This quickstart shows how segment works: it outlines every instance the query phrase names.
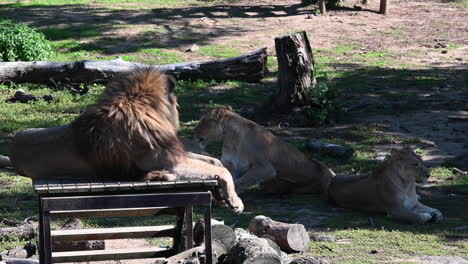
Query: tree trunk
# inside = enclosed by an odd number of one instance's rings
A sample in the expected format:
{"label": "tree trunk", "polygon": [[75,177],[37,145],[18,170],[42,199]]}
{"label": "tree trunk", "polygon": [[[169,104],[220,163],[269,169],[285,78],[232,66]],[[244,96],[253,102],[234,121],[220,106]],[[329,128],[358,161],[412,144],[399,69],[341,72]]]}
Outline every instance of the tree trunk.
{"label": "tree trunk", "polygon": [[348,159],[352,157],[355,151],[355,150],[351,148],[324,142],[319,141],[315,140],[310,140],[306,143],[308,147],[311,151],[329,155],[335,157]]}
{"label": "tree trunk", "polygon": [[261,215],[255,217],[250,223],[248,228],[250,232],[260,237],[268,238],[276,242],[281,249],[282,250],[287,253],[298,252],[305,252],[309,250],[310,244],[310,239],[306,230],[303,225],[299,224],[291,224],[275,221],[267,217]]}
{"label": "tree trunk", "polygon": [[326,12],[326,7],[325,0],[319,0],[319,9],[322,15],[326,15],[327,11]]}
{"label": "tree trunk", "polygon": [[314,59],[308,38],[305,32],[301,32],[299,33],[277,37],[275,39],[276,52],[279,66],[278,83],[279,86],[277,94],[274,100],[273,105],[281,110],[288,110],[296,106],[304,106],[307,102],[307,92],[315,85],[314,68]]}
{"label": "tree trunk", "polygon": [[[105,240],[82,240],[80,241],[52,241],[52,250],[55,252],[75,251],[92,250],[101,250],[105,249]],[[60,229],[64,230],[83,229],[83,224],[80,220],[76,218],[72,218],[67,220]]]}
{"label": "tree trunk", "polygon": [[389,0],[380,0],[380,6],[379,13],[386,15],[388,15],[389,11],[388,4],[389,6]]}
{"label": "tree trunk", "polygon": [[[17,83],[27,82],[34,83],[67,82],[87,83],[92,82],[108,82],[114,76],[132,69],[136,66],[147,67],[150,65],[128,62],[116,57],[116,59],[105,61],[89,61],[63,62],[34,61],[32,62],[4,62],[0,63],[0,83],[11,81]],[[265,48],[263,48],[251,53],[241,56],[221,60],[205,61],[198,61],[182,63],[162,65],[152,65],[161,71],[175,76],[179,79],[238,80],[250,82],[255,82],[261,80],[266,72],[267,53]]]}

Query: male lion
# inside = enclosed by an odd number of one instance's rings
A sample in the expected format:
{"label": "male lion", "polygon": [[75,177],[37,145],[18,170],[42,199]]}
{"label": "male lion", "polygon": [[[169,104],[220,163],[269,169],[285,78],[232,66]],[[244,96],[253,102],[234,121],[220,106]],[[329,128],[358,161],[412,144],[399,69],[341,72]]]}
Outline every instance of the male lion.
{"label": "male lion", "polygon": [[336,175],[331,184],[328,191],[329,198],[341,206],[354,209],[376,212],[382,212],[393,218],[414,224],[422,224],[430,220],[441,221],[443,218],[442,213],[436,209],[424,205],[419,203],[415,188],[416,185],[423,185],[427,183],[430,174],[420,158],[409,148],[404,148],[401,150],[392,149],[391,154],[374,172],[369,175],[357,175],[353,176],[341,175]]}
{"label": "male lion", "polygon": [[57,127],[29,129],[20,132],[15,135],[9,151],[12,166],[19,174],[33,179],[56,178],[78,178],[124,180],[163,179],[161,180],[218,179],[221,190],[219,202],[227,204],[237,212],[242,212],[243,206],[241,199],[236,194],[232,177],[227,169],[216,165],[212,158],[186,152],[177,136],[179,121],[176,98],[172,93],[175,83],[174,79],[163,74],[152,68],[139,68],[118,78],[110,83],[95,104],[91,105],[76,119],[71,124]]}
{"label": "male lion", "polygon": [[330,169],[318,161],[308,157],[303,153],[257,124],[231,111],[231,107],[218,107],[202,117],[198,125],[194,130],[194,134],[202,146],[208,142],[219,140],[223,142],[221,162],[231,173],[235,179],[238,193],[242,192],[253,185],[261,183],[263,191],[274,193],[320,193],[324,192],[335,174]]}

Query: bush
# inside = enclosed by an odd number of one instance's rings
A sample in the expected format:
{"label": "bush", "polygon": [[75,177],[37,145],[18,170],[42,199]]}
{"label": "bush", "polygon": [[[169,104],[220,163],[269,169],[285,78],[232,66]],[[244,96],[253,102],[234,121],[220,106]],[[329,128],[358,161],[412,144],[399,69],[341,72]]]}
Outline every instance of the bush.
{"label": "bush", "polygon": [[334,114],[336,114],[339,110],[336,101],[338,95],[336,89],[328,85],[327,82],[318,82],[313,88],[308,91],[307,98],[309,105],[305,107],[307,115],[313,120],[320,122],[327,122],[331,120]]}
{"label": "bush", "polygon": [[9,20],[0,20],[0,61],[22,61],[45,60],[51,55],[52,49],[50,41],[48,41],[42,33],[36,31],[25,24],[19,23]]}

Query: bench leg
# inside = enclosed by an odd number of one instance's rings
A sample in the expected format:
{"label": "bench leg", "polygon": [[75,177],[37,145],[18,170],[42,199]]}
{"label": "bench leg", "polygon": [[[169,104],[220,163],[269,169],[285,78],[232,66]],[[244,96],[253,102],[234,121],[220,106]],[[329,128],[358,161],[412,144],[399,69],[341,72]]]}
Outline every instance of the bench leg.
{"label": "bench leg", "polygon": [[52,263],[52,259],[51,238],[51,234],[50,225],[51,221],[50,212],[46,211],[44,213],[43,211],[43,216],[42,223],[43,221],[42,227],[43,233],[42,237],[43,241],[43,256],[44,254],[43,260],[45,264],[50,264]]}
{"label": "bench leg", "polygon": [[176,211],[176,222],[175,233],[173,239],[173,254],[176,254],[182,251],[183,251],[181,243],[182,234],[182,230],[184,221],[184,208],[177,208]]}
{"label": "bench leg", "polygon": [[185,222],[187,239],[186,244],[186,250],[189,249],[193,248],[193,207],[191,206],[187,206],[189,207],[185,207]]}
{"label": "bench leg", "polygon": [[204,216],[205,230],[204,234],[205,244],[205,248],[206,264],[212,264],[212,250],[211,231],[211,205],[210,205],[205,209]]}
{"label": "bench leg", "polygon": [[40,264],[46,264],[45,262],[44,243],[44,237],[43,218],[43,213],[41,200],[39,198],[39,224],[39,246],[38,250],[39,254],[39,260]]}

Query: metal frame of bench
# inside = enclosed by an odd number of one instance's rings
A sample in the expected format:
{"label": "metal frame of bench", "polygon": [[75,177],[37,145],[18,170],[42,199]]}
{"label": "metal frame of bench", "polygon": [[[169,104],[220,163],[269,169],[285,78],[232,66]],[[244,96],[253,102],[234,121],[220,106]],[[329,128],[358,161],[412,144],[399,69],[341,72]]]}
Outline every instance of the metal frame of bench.
{"label": "metal frame of bench", "polygon": [[[186,250],[193,247],[193,206],[204,207],[205,241],[205,247],[206,263],[212,263],[211,227],[211,206],[212,198],[210,190],[214,190],[217,186],[217,181],[148,182],[135,182],[117,183],[65,181],[58,182],[35,180],[32,185],[39,196],[39,251],[41,264],[46,264],[77,261],[87,261],[114,260],[117,254],[122,259],[168,257],[177,253],[179,247],[184,219],[187,232]],[[88,217],[116,217],[167,214],[176,214],[176,228],[172,229],[166,226],[159,228],[154,227],[149,230],[139,230],[135,227],[135,233],[129,228],[94,229],[78,234],[75,230],[55,231],[53,236],[50,228],[51,218]],[[118,250],[110,251],[104,250],[61,252],[52,253],[52,239],[54,235],[59,241],[151,237],[161,237],[173,235],[173,248],[164,250],[152,249]]]}

